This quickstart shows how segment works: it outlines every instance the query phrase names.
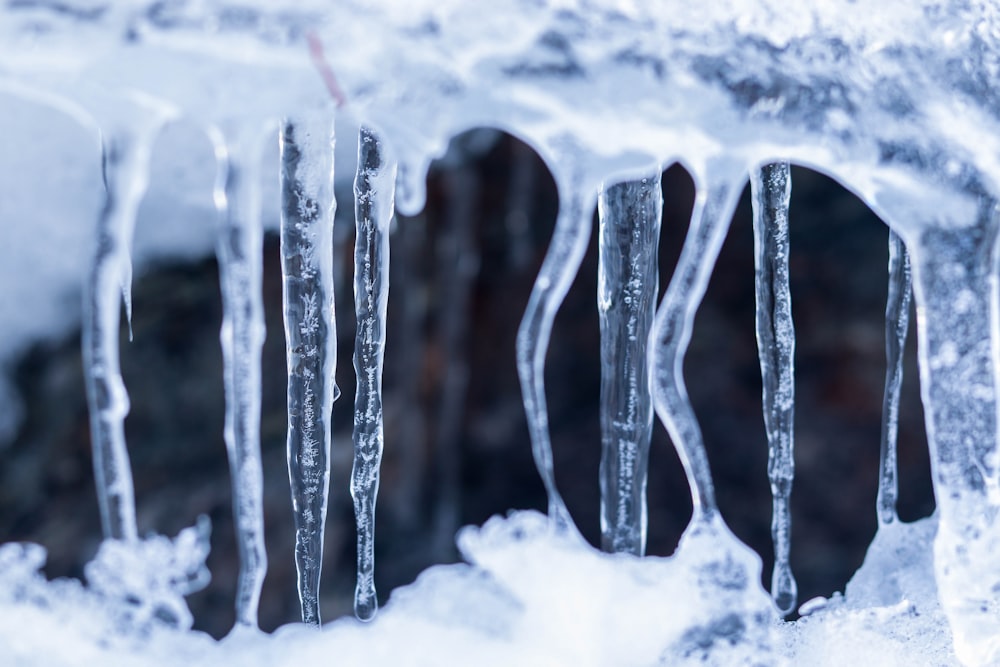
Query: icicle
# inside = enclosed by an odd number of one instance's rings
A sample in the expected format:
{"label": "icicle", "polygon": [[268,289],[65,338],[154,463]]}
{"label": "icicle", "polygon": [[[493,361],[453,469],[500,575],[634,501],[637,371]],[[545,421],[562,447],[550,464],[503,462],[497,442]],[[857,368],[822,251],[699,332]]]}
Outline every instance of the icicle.
{"label": "icicle", "polygon": [[124,305],[129,343],[134,340],[132,308],[132,292],[133,270],[131,259],[126,260],[126,265],[123,269],[123,276],[121,286],[121,296]]}
{"label": "icicle", "polygon": [[371,130],[363,127],[359,137],[358,169],[355,184],[357,234],[355,248],[355,302],[357,325],[354,362],[357,379],[353,434],[355,453],[351,484],[358,532],[357,581],[354,606],[357,617],[363,620],[373,619],[378,607],[374,582],[374,536],[375,510],[383,445],[382,380],[389,267],[389,225],[394,212],[396,165],[386,159],[381,142]]}
{"label": "icicle", "polygon": [[794,609],[797,601],[797,585],[789,564],[791,526],[790,495],[794,478],[794,361],[795,335],[792,317],[788,267],[789,253],[789,231],[788,210],[791,191],[791,178],[788,161],[765,165],[752,172],[751,183],[755,245],[756,330],[763,389],[763,413],[769,448],[768,475],[773,496],[771,529],[774,549],[771,595],[780,613],[786,615]]}
{"label": "icicle", "polygon": [[648,377],[646,348],[655,311],[658,286],[657,250],[663,210],[660,177],[658,171],[650,177],[603,187],[599,199],[599,237],[598,302],[601,332],[601,408],[602,452],[600,477],[602,546],[604,550],[642,555],[645,550],[647,525],[646,484],[653,414]]}
{"label": "icicle", "polygon": [[889,275],[885,325],[887,366],[883,407],[880,456],[880,469],[877,502],[878,515],[882,524],[889,524],[897,519],[897,498],[898,490],[897,467],[897,455],[898,421],[900,394],[903,377],[903,353],[909,325],[909,311],[911,299],[911,274],[909,257],[901,238],[890,228],[888,269]]}
{"label": "icicle", "polygon": [[122,286],[127,274],[132,235],[139,206],[147,187],[150,154],[153,140],[165,120],[163,116],[154,114],[137,127],[115,127],[103,136],[103,167],[106,190],[105,201],[98,220],[96,248],[84,296],[82,346],[91,429],[95,477],[103,531],[106,538],[133,540],[137,538],[134,493],[129,459],[124,434],[124,421],[129,409],[129,401],[121,376],[119,362],[119,334]]}
{"label": "icicle", "polygon": [[296,530],[295,556],[302,622],[320,626],[319,588],[322,568],[324,532],[329,490],[332,406],[338,392],[335,384],[336,346],[332,245],[335,208],[332,122],[327,117],[286,119],[280,135],[281,251],[288,386],[287,391],[288,413],[287,448],[289,477]]}
{"label": "icicle", "polygon": [[267,566],[263,520],[263,478],[260,449],[261,351],[265,334],[262,301],[262,234],[260,200],[260,163],[263,133],[260,125],[251,122],[213,135],[219,169],[214,196],[220,217],[216,249],[219,265],[223,305],[223,321],[220,334],[223,356],[226,401],[225,438],[230,463],[236,531],[241,562],[236,601],[237,626],[256,628],[260,594]]}
{"label": "icicle", "polygon": [[692,524],[707,524],[715,519],[718,512],[711,475],[699,425],[689,400],[683,377],[683,361],[690,339],[695,313],[704,293],[720,248],[727,232],[736,203],[741,193],[743,171],[725,162],[706,172],[706,185],[697,190],[691,221],[683,249],[665,295],[655,317],[650,339],[653,346],[651,359],[653,404],[658,416],[668,430],[685,470],[691,489],[693,508]]}
{"label": "icicle", "polygon": [[1000,595],[1000,564],[996,558],[1000,545],[997,521],[998,496],[997,415],[996,381],[998,368],[996,240],[998,229],[997,201],[979,194],[977,208],[965,225],[938,226],[937,211],[928,211],[929,221],[915,230],[912,225],[904,239],[911,261],[916,314],[920,380],[939,522],[934,548],[934,565],[940,601],[952,629],[956,654],[963,664],[989,665],[1000,664]]}
{"label": "icicle", "polygon": [[401,161],[398,165],[398,174],[396,185],[395,205],[403,215],[417,216],[424,207],[426,200],[426,177],[430,161],[422,158],[417,160]]}
{"label": "icicle", "polygon": [[590,238],[592,221],[593,195],[576,177],[568,184],[557,178],[560,194],[560,207],[550,245],[529,298],[529,302],[519,328],[516,343],[517,365],[532,446],[533,456],[547,493],[549,518],[557,530],[575,535],[579,534],[556,487],[544,384],[544,366],[554,318],[578,270]]}
{"label": "icicle", "polygon": [[[132,321],[132,293],[133,269],[131,253],[134,224],[123,232],[122,242],[127,251],[122,263],[122,272],[120,280],[120,288],[122,301],[124,305],[129,341],[133,342],[134,336]],[[108,146],[102,142],[102,150],[101,161],[103,183],[106,192],[108,188]]]}

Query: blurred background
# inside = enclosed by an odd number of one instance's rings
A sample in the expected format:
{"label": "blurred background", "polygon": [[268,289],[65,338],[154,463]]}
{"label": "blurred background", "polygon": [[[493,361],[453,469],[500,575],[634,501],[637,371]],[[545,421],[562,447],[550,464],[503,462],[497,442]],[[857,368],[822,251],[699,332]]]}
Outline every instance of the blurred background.
{"label": "blurred background", "polygon": [[[515,334],[554,225],[558,202],[551,175],[531,148],[500,132],[478,131],[455,138],[453,149],[428,175],[428,203],[421,216],[398,218],[393,232],[388,341],[385,366],[385,449],[377,517],[376,582],[382,600],[429,565],[455,561],[454,532],[513,508],[545,508],[543,488],[533,465],[514,361]],[[863,203],[828,178],[803,168],[793,168],[790,266],[796,331],[796,478],[793,493],[792,563],[802,601],[841,590],[861,561],[876,528],[875,506],[883,387],[887,228]],[[125,426],[134,473],[140,532],[174,534],[204,513],[212,519],[211,584],[188,599],[199,628],[219,637],[231,628],[238,561],[233,531],[229,472],[222,435],[224,398],[218,333],[222,314],[216,263],[206,260],[148,265],[134,282],[134,343],[123,333],[122,368],[133,406]],[[763,557],[765,587],[771,582],[770,495],[754,324],[752,227],[748,185],[698,315],[685,367],[688,390],[700,420],[723,514],[733,531]],[[25,418],[12,443],[0,451],[0,541],[36,541],[49,549],[48,576],[80,576],[100,541],[78,331],[34,346],[14,366],[15,381],[25,400]],[[596,302],[597,234],[556,321],[548,357],[546,382],[557,483],[583,535],[599,545],[599,336]],[[260,623],[266,631],[298,618],[293,551],[294,532],[285,459],[285,368],[278,241],[272,234],[265,245],[264,293],[268,335],[264,350],[262,435],[269,568],[261,603]],[[353,394],[353,204],[348,190],[339,193],[336,240],[340,399],[334,407],[334,450],[322,596],[324,621],[351,613],[354,582],[354,520],[349,491]],[[911,324],[901,410],[899,452],[901,517],[910,521],[934,511],[915,361],[915,325]],[[692,510],[687,485],[668,436],[657,422],[649,461],[649,555],[670,555]],[[682,245],[695,192],[686,171],[673,165],[662,175],[665,206],[660,251],[661,295]]]}

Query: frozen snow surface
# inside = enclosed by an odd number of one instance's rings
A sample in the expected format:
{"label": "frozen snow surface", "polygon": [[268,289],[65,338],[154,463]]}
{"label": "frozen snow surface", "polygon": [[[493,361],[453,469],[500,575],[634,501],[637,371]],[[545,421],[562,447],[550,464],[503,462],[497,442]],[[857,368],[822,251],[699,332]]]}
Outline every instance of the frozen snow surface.
{"label": "frozen snow surface", "polygon": [[[758,559],[719,524],[688,532],[672,558],[603,554],[552,532],[548,518],[533,512],[521,512],[461,531],[458,542],[469,563],[432,567],[410,586],[394,591],[387,605],[370,625],[343,619],[318,630],[302,624],[285,626],[271,636],[241,628],[219,643],[204,635],[177,631],[174,617],[150,603],[129,601],[127,584],[81,586],[64,580],[46,584],[37,571],[45,556],[40,547],[9,544],[0,549],[2,572],[0,595],[0,659],[6,665],[49,667],[55,665],[299,665],[336,659],[344,664],[417,665],[780,665],[957,665],[935,592],[928,549],[936,525],[932,518],[913,525],[897,524],[879,534],[862,568],[848,586],[846,598],[837,597],[796,624],[779,622],[767,594],[758,587]],[[133,576],[157,578],[162,569],[203,557],[193,536],[180,535],[171,550],[142,550],[146,565]]]}
{"label": "frozen snow surface", "polygon": [[[595,0],[362,0],[275,2],[264,0],[11,0],[0,6],[0,113],[26,131],[4,135],[0,208],[9,262],[1,262],[4,358],[35,336],[64,324],[67,286],[87,273],[83,313],[115,313],[136,261],[157,252],[203,252],[215,242],[224,275],[227,427],[242,542],[240,626],[221,644],[191,633],[183,596],[203,581],[204,527],[167,538],[135,536],[125,442],[108,438],[115,463],[101,496],[111,537],[87,572],[88,586],[40,579],[40,548],[10,544],[0,549],[0,663],[16,665],[101,664],[295,664],[319,659],[372,664],[848,664],[1000,664],[1000,466],[996,391],[1000,351],[996,253],[1000,157],[1000,8],[990,0],[667,1]],[[256,632],[256,598],[266,565],[259,498],[259,259],[264,141],[283,117],[325,115],[379,142],[378,164],[359,164],[358,212],[374,202],[412,214],[423,206],[426,169],[458,132],[477,126],[501,127],[530,143],[550,166],[562,198],[557,228],[518,334],[517,358],[536,462],[549,494],[550,518],[525,512],[462,532],[458,541],[470,564],[435,568],[395,596],[370,627],[342,620],[320,631],[297,625],[267,637]],[[911,261],[922,390],[938,508],[934,520],[903,526],[890,512],[845,597],[806,603],[804,620],[785,625],[760,583],[760,559],[731,536],[716,507],[712,479],[681,371],[693,320],[739,194],[751,172],[788,161],[823,170],[855,192],[899,235]],[[584,254],[598,191],[679,161],[691,172],[698,190],[685,248],[649,331],[650,402],[674,441],[691,485],[695,516],[674,558],[600,555],[581,543],[556,489],[545,404],[544,361],[555,314]],[[379,363],[363,364],[371,394],[356,418],[374,432],[356,432],[365,481],[354,486],[363,538],[369,541],[378,484]],[[113,434],[127,411],[113,357],[88,363],[92,417]],[[793,474],[790,433],[774,428],[772,486],[782,513]],[[194,179],[188,170],[157,176],[158,137],[164,146],[216,168]],[[190,196],[197,223],[181,226],[157,216],[157,197]],[[357,253],[356,270],[387,271],[388,253],[374,236]],[[794,340],[767,340],[793,336],[790,321],[761,324],[763,346],[792,348]],[[146,212],[128,211],[146,182],[145,155],[151,150],[153,177]],[[772,408],[791,421],[790,381],[780,380]],[[795,597],[792,574],[780,571],[782,609]],[[639,528],[627,549],[641,552],[644,509],[629,510]],[[16,422],[15,401],[4,401],[0,437]],[[376,329],[386,285],[370,288]],[[380,357],[376,335],[364,334],[362,356]],[[760,294],[782,289],[779,264]],[[777,520],[774,535],[786,551],[788,522]],[[790,375],[789,353],[776,349],[780,371]],[[101,320],[89,335],[100,339],[114,323]],[[763,260],[785,252],[767,239]],[[162,140],[177,128],[188,128],[184,141]],[[644,478],[608,485],[642,489]],[[130,246],[136,233],[134,259],[112,249]],[[371,553],[358,550],[366,579]],[[55,159],[55,174],[38,167]]]}

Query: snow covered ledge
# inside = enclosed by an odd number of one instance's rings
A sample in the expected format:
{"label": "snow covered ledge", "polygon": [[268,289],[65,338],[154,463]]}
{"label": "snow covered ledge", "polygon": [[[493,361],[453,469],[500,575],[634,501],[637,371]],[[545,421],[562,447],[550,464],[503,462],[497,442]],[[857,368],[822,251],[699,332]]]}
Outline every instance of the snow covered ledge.
{"label": "snow covered ledge", "polygon": [[[996,381],[1000,339],[995,248],[1000,187],[996,75],[1000,62],[1000,12],[987,0],[786,3],[729,1],[712,4],[519,0],[303,3],[125,2],[18,0],[0,9],[0,89],[47,100],[102,128],[108,192],[88,295],[87,349],[96,467],[107,541],[88,572],[89,587],[40,580],[40,549],[11,544],[0,549],[0,652],[5,664],[194,663],[290,664],[319,655],[387,664],[652,664],[843,664],[852,659],[868,663],[993,665],[1000,661]],[[517,356],[536,460],[550,495],[549,519],[522,513],[463,532],[458,540],[471,565],[434,568],[392,601],[369,628],[341,620],[318,633],[293,625],[270,638],[255,634],[255,605],[267,556],[262,552],[255,356],[259,354],[259,196],[250,188],[260,145],[283,121],[283,242],[288,271],[286,329],[309,338],[289,351],[290,385],[316,418],[290,426],[289,446],[298,492],[300,588],[307,622],[322,533],[333,375],[329,338],[317,332],[333,315],[323,245],[331,208],[329,148],[323,129],[336,108],[364,125],[356,190],[359,235],[356,310],[364,323],[355,364],[371,382],[355,413],[356,471],[352,485],[359,517],[359,616],[371,617],[371,532],[381,438],[379,390],[388,222],[394,202],[403,213],[421,209],[426,168],[457,132],[480,126],[504,128],[537,148],[560,189],[561,215],[519,335]],[[758,206],[758,299],[774,299],[773,317],[758,320],[765,377],[774,372],[773,392],[764,391],[778,517],[791,484],[789,322],[783,322],[782,264],[787,185],[780,176],[785,161],[811,166],[836,178],[874,209],[901,239],[912,262],[923,394],[938,510],[936,518],[911,527],[892,520],[891,442],[882,477],[888,517],[846,595],[787,625],[759,583],[760,561],[728,532],[715,505],[712,481],[681,371],[692,322],[742,185],[752,177]],[[183,597],[200,580],[205,531],[194,528],[173,540],[136,538],[127,454],[120,428],[127,407],[115,357],[119,285],[129,281],[128,244],[150,144],[160,126],[180,113],[204,122],[218,149],[219,257],[226,296],[227,426],[243,550],[238,631],[219,644],[188,632]],[[542,377],[552,319],[582,257],[599,191],[606,223],[623,225],[605,195],[623,178],[633,183],[677,160],[691,172],[699,192],[682,258],[647,333],[651,351],[632,367],[636,400],[649,402],[670,433],[689,475],[695,508],[691,526],[671,560],[598,554],[582,544],[554,485]],[[781,608],[794,599],[794,578],[776,570]],[[641,471],[622,468],[620,480],[642,487]],[[644,530],[645,510],[631,508],[632,526]],[[787,539],[788,523],[776,521],[776,545]],[[607,497],[604,502],[628,509],[631,496]],[[909,294],[908,276],[900,270],[893,279]]]}

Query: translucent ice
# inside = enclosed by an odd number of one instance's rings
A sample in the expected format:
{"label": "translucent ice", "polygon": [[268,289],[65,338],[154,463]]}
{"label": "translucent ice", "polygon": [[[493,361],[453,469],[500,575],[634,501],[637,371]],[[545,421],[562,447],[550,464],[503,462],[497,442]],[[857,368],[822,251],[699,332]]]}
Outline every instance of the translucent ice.
{"label": "translucent ice", "polygon": [[654,174],[642,179],[603,186],[599,198],[599,233],[598,304],[601,328],[602,380],[601,399],[602,455],[601,465],[602,545],[605,550],[642,555],[645,550],[647,523],[646,482],[653,413],[646,357],[658,286],[657,252],[663,206],[658,168]]}
{"label": "translucent ice", "polygon": [[104,536],[116,539],[133,540],[136,536],[135,504],[130,465],[124,437],[124,420],[129,408],[128,398],[119,369],[119,333],[122,285],[130,266],[130,243],[137,212],[147,180],[150,145],[155,135],[147,130],[131,131],[121,128],[106,137],[103,168],[106,191],[106,201],[98,222],[96,249],[84,304],[83,350],[91,421],[94,465]]}
{"label": "translucent ice", "polygon": [[573,173],[577,156],[571,152],[564,159],[568,162],[556,175],[561,201],[555,228],[546,256],[532,290],[517,336],[517,366],[535,463],[546,489],[549,515],[558,530],[576,532],[575,525],[556,486],[544,383],[545,358],[556,313],[578,270],[590,238],[594,196],[581,182],[581,175]]}
{"label": "translucent ice", "polygon": [[358,145],[358,169],[355,182],[356,216],[355,271],[355,306],[357,322],[354,363],[357,380],[354,419],[354,460],[351,483],[358,533],[355,613],[361,619],[370,620],[378,610],[374,583],[375,509],[378,491],[380,466],[384,442],[384,429],[382,403],[382,377],[385,343],[387,302],[389,286],[389,227],[394,211],[396,165],[386,154],[385,148],[372,130],[362,127]]}
{"label": "translucent ice", "polygon": [[691,490],[693,507],[692,525],[716,521],[718,512],[712,479],[699,425],[688,397],[683,374],[683,359],[690,340],[694,316],[706,288],[716,258],[726,233],[745,178],[743,171],[730,162],[717,162],[695,177],[700,182],[685,243],[673,276],[657,312],[651,334],[653,375],[652,379],[653,401],[657,414],[669,432],[685,470]]}
{"label": "translucent ice", "polygon": [[289,475],[296,526],[296,545],[295,554],[302,619],[306,623],[319,624],[319,589],[323,557],[323,541],[329,490],[332,406],[338,394],[335,380],[336,358],[336,328],[333,285],[333,223],[336,204],[333,193],[333,146],[331,122],[322,117],[289,119],[283,124],[280,137],[282,206],[281,211],[281,235],[285,338],[288,373],[288,432],[287,443]]}
{"label": "translucent ice", "polygon": [[909,327],[912,281],[909,257],[903,242],[896,233],[889,230],[888,291],[886,309],[886,357],[887,363],[883,409],[883,425],[881,437],[880,468],[877,508],[880,521],[884,524],[893,522],[897,517],[896,505],[898,494],[897,463],[897,443],[900,394],[903,376],[903,351]]}
{"label": "translucent ice", "polygon": [[793,610],[797,597],[797,586],[789,565],[791,534],[791,514],[790,499],[794,473],[794,362],[795,334],[792,318],[789,282],[789,227],[788,212],[791,189],[791,177],[788,162],[766,164],[753,172],[750,179],[754,214],[756,316],[756,328],[763,389],[763,413],[769,448],[768,475],[772,492],[772,535],[775,557],[771,592],[779,611],[786,614]]}
{"label": "translucent ice", "polygon": [[261,350],[265,336],[261,290],[263,251],[260,218],[260,169],[263,129],[252,121],[214,133],[219,171],[215,194],[219,217],[216,253],[219,261],[223,306],[223,320],[220,336],[223,354],[226,399],[225,436],[233,488],[233,504],[241,563],[236,605],[238,625],[256,629],[259,600],[267,563],[263,530],[263,475],[260,450]]}

